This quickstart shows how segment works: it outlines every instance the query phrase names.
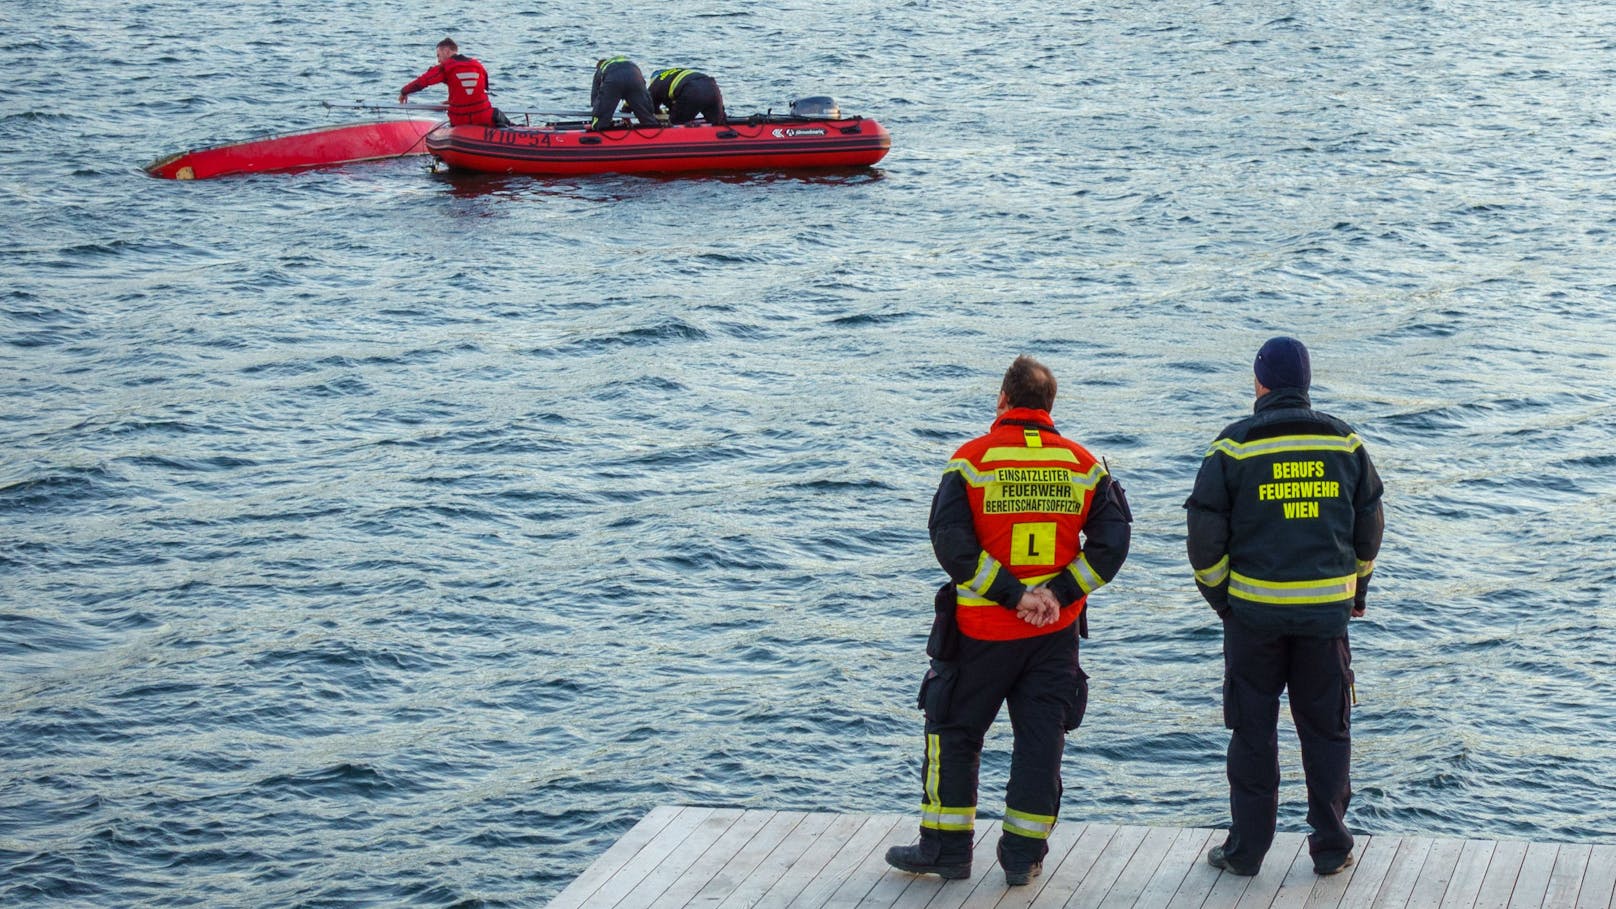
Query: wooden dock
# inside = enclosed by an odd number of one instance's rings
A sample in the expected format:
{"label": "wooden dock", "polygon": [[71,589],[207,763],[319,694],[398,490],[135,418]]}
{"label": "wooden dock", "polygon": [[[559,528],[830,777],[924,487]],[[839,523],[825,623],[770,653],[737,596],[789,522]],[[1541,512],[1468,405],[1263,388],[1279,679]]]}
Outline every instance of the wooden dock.
{"label": "wooden dock", "polygon": [[948,882],[894,871],[883,862],[886,847],[915,842],[916,817],[907,815],[853,815],[696,807],[659,807],[652,810],[549,904],[550,909],[657,907],[899,907],[941,909],[988,907],[1136,907],[1140,909],[1250,907],[1375,907],[1612,909],[1616,880],[1616,844],[1560,844],[1387,835],[1358,837],[1355,865],[1332,877],[1314,875],[1302,833],[1280,833],[1260,874],[1248,878],[1222,873],[1204,863],[1206,849],[1221,842],[1221,831],[1066,822],[1057,827],[1042,875],[1025,887],[1008,888],[993,858],[999,823],[979,821],[977,857],[970,880]]}

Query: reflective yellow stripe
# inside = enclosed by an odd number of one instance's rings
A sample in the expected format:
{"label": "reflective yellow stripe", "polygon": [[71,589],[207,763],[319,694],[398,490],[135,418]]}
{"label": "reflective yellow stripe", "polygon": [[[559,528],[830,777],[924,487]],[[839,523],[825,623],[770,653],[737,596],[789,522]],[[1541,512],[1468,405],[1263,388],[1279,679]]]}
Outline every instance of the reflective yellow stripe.
{"label": "reflective yellow stripe", "polygon": [[[981,487],[998,481],[998,470],[980,470],[969,461],[963,458],[957,458],[950,461],[943,473],[956,472],[972,487]],[[1108,475],[1101,465],[1096,464],[1086,472],[1081,474],[1068,471],[1069,480],[1078,491],[1089,491],[1094,489]],[[1068,460],[1064,458],[1047,457],[1048,453],[1064,451],[1061,449],[1042,449],[1044,453],[1031,460]],[[1032,450],[1016,448],[1012,449],[996,449],[993,451],[1007,451],[1027,454]],[[1028,457],[1020,458],[999,458],[999,460],[1028,460]]]}
{"label": "reflective yellow stripe", "polygon": [[619,62],[626,62],[629,58],[625,56],[618,56],[603,60],[598,65],[598,69],[603,70],[607,67]]}
{"label": "reflective yellow stripe", "polygon": [[668,94],[670,99],[677,87],[688,77],[693,74],[694,70],[685,69],[677,70],[677,74],[668,85]]}
{"label": "reflective yellow stripe", "polygon": [[1084,554],[1080,553],[1078,558],[1066,568],[1072,575],[1086,596],[1107,583],[1092,567]]}
{"label": "reflective yellow stripe", "polygon": [[1300,605],[1334,603],[1352,598],[1356,592],[1357,574],[1325,579],[1284,582],[1256,579],[1230,571],[1229,594],[1248,601],[1276,605]]}
{"label": "reflective yellow stripe", "polygon": [[1357,577],[1361,578],[1369,576],[1375,570],[1375,564],[1374,560],[1365,561],[1357,560]]}
{"label": "reflective yellow stripe", "polygon": [[1245,443],[1239,443],[1227,438],[1216,440],[1207,451],[1206,456],[1221,452],[1238,460],[1264,455],[1310,451],[1333,451],[1352,452],[1361,447],[1363,442],[1353,433],[1346,436],[1306,435],[1272,437]]}
{"label": "reflective yellow stripe", "polygon": [[976,573],[966,582],[958,587],[978,596],[983,596],[991,587],[1002,566],[999,562],[983,550],[979,557]]}
{"label": "reflective yellow stripe", "polygon": [[994,481],[997,473],[993,471],[982,472],[977,470],[974,464],[964,458],[957,458],[950,461],[943,473],[958,472],[967,483],[973,486],[982,486]]}
{"label": "reflective yellow stripe", "polygon": [[1200,570],[1194,572],[1195,580],[1208,587],[1217,587],[1223,584],[1230,574],[1230,566],[1229,557],[1226,555],[1216,563],[1208,568]]}
{"label": "reflective yellow stripe", "polygon": [[993,447],[987,450],[983,457],[983,462],[998,461],[1054,461],[1078,464],[1079,458],[1075,452],[1062,448]]}
{"label": "reflective yellow stripe", "polygon": [[926,802],[923,808],[923,815],[929,807],[940,803],[939,788],[940,736],[936,734],[926,734],[926,741],[927,750],[926,757],[926,775],[924,783]]}
{"label": "reflective yellow stripe", "polygon": [[1048,839],[1057,821],[1055,816],[1036,815],[1007,808],[1001,827],[1006,832],[1036,839]]}
{"label": "reflective yellow stripe", "polygon": [[1038,430],[1027,426],[1024,430],[1024,437],[1026,448],[1038,449],[1043,447],[1041,436]]}
{"label": "reflective yellow stripe", "polygon": [[924,784],[926,801],[921,806],[921,826],[932,829],[953,831],[960,830],[969,831],[974,829],[975,806],[956,807],[942,805],[939,792],[940,784],[940,736],[936,734],[927,734],[926,774]]}
{"label": "reflective yellow stripe", "polygon": [[[965,592],[963,587],[956,586],[956,602],[958,606],[966,607],[989,606],[1001,606],[997,602],[982,596],[971,595]],[[1034,587],[1048,582],[1057,576],[1058,572],[1050,574],[1032,576],[1020,579],[1025,586]]]}
{"label": "reflective yellow stripe", "polygon": [[948,807],[931,804],[922,805],[920,826],[941,831],[970,831],[974,829],[975,807]]}

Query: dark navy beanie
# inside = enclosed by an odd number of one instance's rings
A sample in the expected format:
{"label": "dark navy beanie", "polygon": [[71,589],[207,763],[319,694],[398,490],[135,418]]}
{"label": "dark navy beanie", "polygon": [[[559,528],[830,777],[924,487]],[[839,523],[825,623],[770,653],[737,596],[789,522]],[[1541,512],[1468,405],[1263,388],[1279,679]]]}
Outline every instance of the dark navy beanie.
{"label": "dark navy beanie", "polygon": [[1305,346],[1297,339],[1282,336],[1269,339],[1257,353],[1254,365],[1255,378],[1267,389],[1292,388],[1308,389],[1311,382],[1311,371],[1309,355]]}

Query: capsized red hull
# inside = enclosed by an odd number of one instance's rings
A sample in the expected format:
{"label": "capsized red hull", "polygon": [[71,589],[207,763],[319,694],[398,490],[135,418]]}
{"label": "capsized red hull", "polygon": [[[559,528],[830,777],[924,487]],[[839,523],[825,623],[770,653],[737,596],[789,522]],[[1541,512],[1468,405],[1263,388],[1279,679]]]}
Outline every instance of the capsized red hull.
{"label": "capsized red hull", "polygon": [[636,127],[590,132],[580,124],[500,129],[476,126],[440,126],[426,136],[426,149],[451,168],[481,172],[547,175],[801,169],[870,166],[883,159],[892,144],[889,132],[872,118],[810,120],[777,118],[740,121],[723,127],[704,124],[646,128]]}
{"label": "capsized red hull", "polygon": [[315,128],[186,151],[151,163],[145,169],[154,176],[178,180],[203,179],[232,174],[290,170],[428,153],[422,137],[444,121],[421,119],[391,119],[378,121]]}

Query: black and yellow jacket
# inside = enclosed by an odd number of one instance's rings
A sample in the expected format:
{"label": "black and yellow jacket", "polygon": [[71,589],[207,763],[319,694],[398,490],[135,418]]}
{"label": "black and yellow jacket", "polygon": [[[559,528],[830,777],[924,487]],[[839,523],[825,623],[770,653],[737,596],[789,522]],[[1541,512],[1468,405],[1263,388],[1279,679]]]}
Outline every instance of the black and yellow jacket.
{"label": "black and yellow jacket", "polygon": [[1225,428],[1207,451],[1188,501],[1188,553],[1200,592],[1220,615],[1231,613],[1252,628],[1275,633],[1329,636],[1344,635],[1351,608],[1363,605],[1383,535],[1382,484],[1362,441],[1346,423],[1313,409],[1305,389],[1274,389],[1255,402],[1254,414]]}

